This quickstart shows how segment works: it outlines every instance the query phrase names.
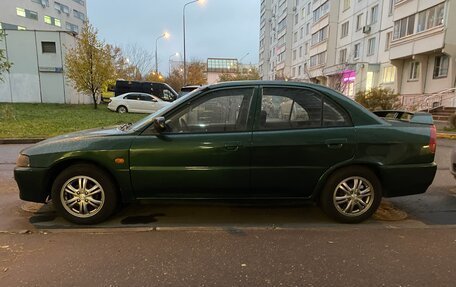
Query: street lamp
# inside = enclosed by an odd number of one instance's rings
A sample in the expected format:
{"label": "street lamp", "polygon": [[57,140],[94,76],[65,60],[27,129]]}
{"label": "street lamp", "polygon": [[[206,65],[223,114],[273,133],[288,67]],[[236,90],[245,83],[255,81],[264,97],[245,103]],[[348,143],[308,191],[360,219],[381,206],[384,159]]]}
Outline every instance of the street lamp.
{"label": "street lamp", "polygon": [[174,57],[179,57],[180,55],[181,54],[177,52],[169,56],[169,73],[171,73],[171,59]]}
{"label": "street lamp", "polygon": [[198,2],[199,3],[202,5],[207,1],[205,0],[195,0],[188,2],[184,5],[183,10],[183,41],[184,47],[183,51],[184,69],[184,86],[186,85],[187,77],[186,57],[186,34],[185,15],[186,7],[191,4],[194,3]]}
{"label": "street lamp", "polygon": [[171,35],[167,32],[164,33],[156,39],[155,54],[155,62],[156,60],[155,67],[156,67],[155,72],[158,73],[158,40],[162,38],[168,39],[170,36]]}

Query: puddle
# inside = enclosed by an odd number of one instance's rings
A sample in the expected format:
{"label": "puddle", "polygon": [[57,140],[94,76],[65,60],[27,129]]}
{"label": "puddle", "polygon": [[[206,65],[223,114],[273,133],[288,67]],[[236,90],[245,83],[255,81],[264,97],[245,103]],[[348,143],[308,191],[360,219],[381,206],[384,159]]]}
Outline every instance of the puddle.
{"label": "puddle", "polygon": [[166,215],[162,213],[157,213],[159,214],[155,214],[140,216],[133,216],[127,217],[121,220],[121,224],[128,225],[141,224],[145,224],[157,222],[159,220],[155,217],[162,217]]}

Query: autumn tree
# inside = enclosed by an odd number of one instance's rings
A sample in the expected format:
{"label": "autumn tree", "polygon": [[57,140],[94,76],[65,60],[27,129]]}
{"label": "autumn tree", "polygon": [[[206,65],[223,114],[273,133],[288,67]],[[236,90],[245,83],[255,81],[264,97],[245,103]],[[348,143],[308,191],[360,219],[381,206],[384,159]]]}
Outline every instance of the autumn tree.
{"label": "autumn tree", "polygon": [[108,49],[112,52],[110,52],[114,65],[115,69],[115,73],[116,79],[132,80],[136,80],[138,69],[129,62],[128,58],[126,58],[121,48],[119,47],[108,45]]}
{"label": "autumn tree", "polygon": [[149,51],[141,47],[136,44],[130,44],[123,48],[124,56],[127,58],[131,66],[136,67],[135,80],[141,80],[147,76],[153,70],[154,64],[154,55]]}
{"label": "autumn tree", "polygon": [[[187,65],[187,85],[206,85],[207,83],[206,68],[205,64],[200,61],[194,61]],[[180,66],[173,69],[172,70],[167,78],[165,79],[167,84],[169,84],[174,90],[179,91],[184,86],[183,67],[184,66]]]}
{"label": "autumn tree", "polygon": [[90,23],[86,23],[83,27],[81,32],[78,37],[75,47],[69,50],[66,56],[66,71],[68,78],[72,81],[75,88],[78,92],[92,96],[94,104],[94,108],[97,109],[97,105],[100,94],[109,81],[115,78],[116,71],[110,47],[102,41],[98,39],[98,32]]}
{"label": "autumn tree", "polygon": [[[2,74],[6,72],[9,72],[9,70],[11,67],[11,63],[9,62],[8,61],[6,57],[6,52],[4,49],[0,49],[0,81],[3,81]],[[4,33],[3,30],[0,30],[0,43],[1,43],[4,37]]]}
{"label": "autumn tree", "polygon": [[240,72],[236,73],[225,73],[219,76],[219,82],[235,81],[254,80],[260,80],[260,76],[257,68],[250,68],[248,69],[242,69]]}
{"label": "autumn tree", "polygon": [[367,91],[358,91],[355,97],[355,101],[356,101],[368,109],[372,111],[379,110],[387,110],[396,109],[401,106],[399,95],[394,93],[393,89],[381,88],[373,88]]}
{"label": "autumn tree", "polygon": [[161,73],[157,73],[154,71],[152,71],[145,76],[145,80],[148,82],[161,82],[159,83],[165,82],[165,78]]}

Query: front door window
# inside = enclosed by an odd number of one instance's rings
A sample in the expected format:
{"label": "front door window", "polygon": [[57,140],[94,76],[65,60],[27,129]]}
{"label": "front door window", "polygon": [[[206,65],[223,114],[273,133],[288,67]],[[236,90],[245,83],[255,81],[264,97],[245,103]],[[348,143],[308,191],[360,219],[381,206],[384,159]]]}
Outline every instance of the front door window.
{"label": "front door window", "polygon": [[253,89],[248,88],[246,89],[232,89],[216,91],[207,94],[191,103],[185,108],[170,117],[167,123],[168,132],[173,133],[230,132],[241,131],[245,131],[247,128],[248,115],[253,95]]}

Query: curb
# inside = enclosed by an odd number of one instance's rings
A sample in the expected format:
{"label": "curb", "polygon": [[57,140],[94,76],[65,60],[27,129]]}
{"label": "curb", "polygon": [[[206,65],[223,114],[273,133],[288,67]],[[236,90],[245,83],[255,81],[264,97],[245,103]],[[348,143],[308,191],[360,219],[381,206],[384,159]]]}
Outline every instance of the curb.
{"label": "curb", "polygon": [[8,138],[6,139],[0,139],[0,145],[3,144],[34,144],[42,141],[46,139],[42,138],[30,138],[18,139],[12,138]]}
{"label": "curb", "polygon": [[442,139],[448,139],[455,140],[456,138],[456,134],[452,133],[451,134],[449,133],[437,133],[437,138]]}

